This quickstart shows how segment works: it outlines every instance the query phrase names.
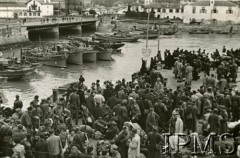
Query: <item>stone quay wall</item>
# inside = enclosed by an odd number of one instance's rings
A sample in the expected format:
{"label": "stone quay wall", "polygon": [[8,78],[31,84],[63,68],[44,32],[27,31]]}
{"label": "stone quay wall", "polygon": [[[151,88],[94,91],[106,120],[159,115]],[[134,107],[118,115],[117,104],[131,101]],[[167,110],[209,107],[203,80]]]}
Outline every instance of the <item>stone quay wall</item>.
{"label": "stone quay wall", "polygon": [[12,44],[19,43],[21,43],[29,41],[28,36],[28,32],[26,28],[27,27],[23,27],[19,24],[12,24],[6,25],[2,24],[1,26],[0,24],[0,46]]}

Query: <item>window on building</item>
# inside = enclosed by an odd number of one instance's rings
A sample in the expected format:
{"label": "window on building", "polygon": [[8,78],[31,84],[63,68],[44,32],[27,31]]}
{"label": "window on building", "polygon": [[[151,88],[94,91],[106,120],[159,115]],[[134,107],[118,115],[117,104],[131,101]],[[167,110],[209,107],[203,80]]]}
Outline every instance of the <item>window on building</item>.
{"label": "window on building", "polygon": [[27,13],[24,13],[24,16],[27,16]]}
{"label": "window on building", "polygon": [[206,11],[205,7],[201,7],[203,8],[200,10],[200,13],[207,13],[207,9]]}
{"label": "window on building", "polygon": [[193,7],[192,9],[192,13],[195,14],[196,12],[196,7]]}
{"label": "window on building", "polygon": [[175,12],[178,13],[179,13],[179,9],[176,9]]}
{"label": "window on building", "polygon": [[212,11],[211,12],[215,14],[218,13],[218,10],[214,7]]}
{"label": "window on building", "polygon": [[181,9],[181,13],[185,12],[184,11],[184,9]]}
{"label": "window on building", "polygon": [[232,8],[227,8],[229,9],[225,12],[228,14],[233,14],[233,12]]}
{"label": "window on building", "polygon": [[169,9],[169,12],[172,13],[173,11],[173,9]]}
{"label": "window on building", "polygon": [[161,9],[159,7],[157,11],[160,12],[161,12]]}
{"label": "window on building", "polygon": [[33,13],[33,16],[36,16],[36,13]]}
{"label": "window on building", "polygon": [[166,13],[166,9],[162,9],[162,12],[165,13]]}
{"label": "window on building", "polygon": [[40,13],[38,13],[38,16],[40,16]]}
{"label": "window on building", "polygon": [[29,13],[29,16],[32,16],[32,13]]}
{"label": "window on building", "polygon": [[19,16],[22,16],[22,12],[19,12]]}

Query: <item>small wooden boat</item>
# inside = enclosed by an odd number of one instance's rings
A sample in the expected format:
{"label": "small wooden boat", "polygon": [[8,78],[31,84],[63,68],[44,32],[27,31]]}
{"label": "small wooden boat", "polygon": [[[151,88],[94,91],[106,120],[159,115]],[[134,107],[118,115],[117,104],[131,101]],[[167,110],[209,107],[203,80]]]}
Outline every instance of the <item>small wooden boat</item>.
{"label": "small wooden boat", "polygon": [[193,29],[189,31],[189,34],[210,34],[212,31],[208,29]]}
{"label": "small wooden boat", "polygon": [[60,48],[60,46],[57,46],[57,48],[53,47],[52,49],[44,48],[36,48],[32,49],[30,48],[25,48],[23,49],[23,53],[27,61],[34,62],[39,62],[43,64],[43,65],[56,67],[65,68],[67,67],[67,60],[68,54],[66,51],[62,51]]}
{"label": "small wooden boat", "polygon": [[[159,34],[148,34],[148,39],[154,39],[158,38]],[[141,38],[146,39],[147,38],[147,34],[145,34],[141,36],[143,37]]]}
{"label": "small wooden boat", "polygon": [[138,36],[142,38],[142,39],[146,39],[148,36],[148,39],[154,39],[158,38],[159,34],[159,31],[157,30],[150,30],[149,29],[148,34],[146,30],[141,30],[143,31],[133,31],[128,33],[135,36]]}
{"label": "small wooden boat", "polygon": [[1,58],[0,61],[0,77],[5,78],[7,78],[7,80],[18,80],[24,77],[25,76],[30,74],[34,72],[40,65],[41,64],[30,64],[32,63],[24,64],[14,63],[14,61],[7,59]]}
{"label": "small wooden boat", "polygon": [[178,31],[176,30],[174,31],[167,31],[160,34],[167,36],[175,35]]}
{"label": "small wooden boat", "polygon": [[95,46],[104,47],[106,45],[108,45],[108,47],[114,49],[118,49],[124,46],[125,44],[121,42],[117,42],[105,41],[95,41],[94,39],[86,37],[74,37],[71,39],[74,39],[82,42],[88,45],[88,44],[91,45]]}
{"label": "small wooden boat", "polygon": [[98,40],[108,41],[117,42],[136,42],[142,37],[140,36],[136,36],[128,34],[114,34],[100,33],[96,32],[95,35],[96,35],[95,39]]}

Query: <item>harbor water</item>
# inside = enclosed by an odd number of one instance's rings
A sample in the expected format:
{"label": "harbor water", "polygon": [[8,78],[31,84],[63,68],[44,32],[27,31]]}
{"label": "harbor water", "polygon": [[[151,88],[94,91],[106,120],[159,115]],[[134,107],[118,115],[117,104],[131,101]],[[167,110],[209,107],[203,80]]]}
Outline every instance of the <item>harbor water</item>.
{"label": "harbor water", "polygon": [[[25,109],[33,99],[35,95],[39,95],[40,99],[48,97],[52,94],[52,89],[65,84],[77,81],[81,74],[85,79],[85,84],[89,86],[98,79],[102,82],[105,80],[111,80],[115,82],[119,79],[125,78],[126,80],[130,80],[132,73],[140,70],[141,64],[141,60],[143,57],[142,51],[146,46],[146,40],[139,40],[139,42],[133,43],[126,43],[122,50],[121,54],[112,54],[113,61],[99,61],[92,63],[84,63],[84,65],[69,65],[65,69],[43,66],[33,74],[27,76],[20,81],[7,81],[1,82],[0,90],[4,95],[7,100],[5,101],[4,105],[12,107],[15,99],[15,95],[19,94],[24,104]],[[179,47],[180,49],[197,50],[200,48],[205,49],[207,53],[211,53],[216,49],[222,50],[223,45],[228,49],[233,48],[233,49],[240,48],[240,35],[190,35],[186,33],[179,33],[173,36],[160,36],[160,49],[162,53],[162,57],[165,49],[173,50]],[[151,56],[155,56],[158,48],[158,39],[149,40],[148,45],[151,50]],[[20,52],[20,48],[3,51],[5,57],[19,56]],[[59,39],[40,36],[42,41],[66,41],[66,35],[60,35]],[[82,34],[85,36],[93,35],[95,32]],[[36,36],[34,44],[38,45],[38,36]],[[77,37],[81,35],[73,34]]]}

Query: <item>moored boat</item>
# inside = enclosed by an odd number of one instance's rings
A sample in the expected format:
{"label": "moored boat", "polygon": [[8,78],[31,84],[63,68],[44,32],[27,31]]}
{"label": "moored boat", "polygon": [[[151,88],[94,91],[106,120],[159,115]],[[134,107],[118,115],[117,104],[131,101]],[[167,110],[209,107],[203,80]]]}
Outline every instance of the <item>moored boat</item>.
{"label": "moored boat", "polygon": [[160,34],[167,36],[175,35],[178,31],[176,30],[174,31],[167,31]]}
{"label": "moored boat", "polygon": [[97,60],[109,61],[113,60],[112,59],[111,55],[113,50],[111,49],[112,48],[104,49],[99,48],[99,52],[97,54]]}
{"label": "moored boat", "polygon": [[30,49],[32,48],[25,48],[21,50],[23,50],[23,54],[27,61],[34,62],[39,62],[43,64],[43,65],[56,67],[65,68],[67,67],[67,61],[68,53],[60,50],[60,46],[57,46],[57,48],[53,47],[52,49],[38,48]]}
{"label": "moored boat", "polygon": [[97,40],[109,41],[116,42],[137,42],[141,37],[142,36],[138,36],[127,34],[113,34],[101,33],[95,32],[96,37],[94,38]]}
{"label": "moored boat", "polygon": [[109,45],[107,46],[113,49],[118,49],[124,46],[126,44],[119,42],[103,41],[95,41],[94,39],[87,37],[73,37],[71,38],[82,42],[86,44],[86,45],[90,45],[102,47],[106,45]]}
{"label": "moored boat", "polygon": [[30,74],[34,72],[39,66],[39,64],[22,64],[14,63],[14,61],[7,59],[1,58],[0,61],[0,77],[5,78],[7,78],[7,80],[18,80],[24,77],[25,76]]}
{"label": "moored boat", "polygon": [[157,30],[149,30],[148,34],[145,29],[144,31],[143,29],[143,31],[136,31],[128,32],[132,35],[133,35],[141,37],[142,39],[146,39],[146,38],[150,39],[154,39],[158,38],[159,34],[159,31]]}
{"label": "moored boat", "polygon": [[68,54],[67,63],[69,64],[82,65],[83,63],[83,51],[82,51],[78,49],[75,50],[77,51],[71,52]]}
{"label": "moored boat", "polygon": [[212,31],[209,29],[193,29],[189,31],[189,34],[210,34]]}

